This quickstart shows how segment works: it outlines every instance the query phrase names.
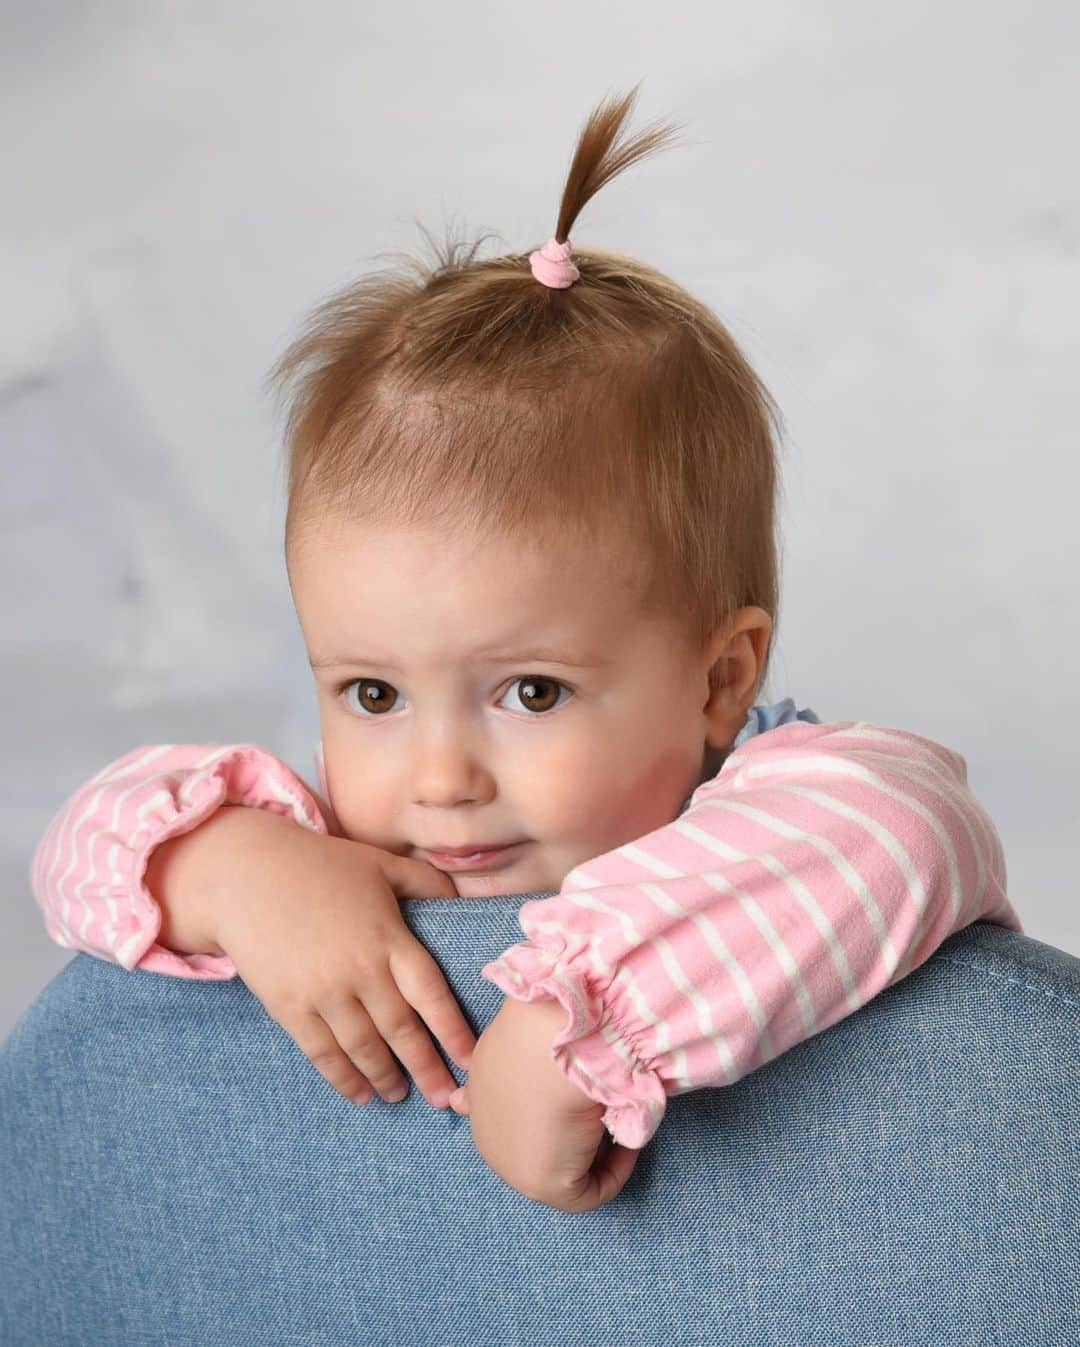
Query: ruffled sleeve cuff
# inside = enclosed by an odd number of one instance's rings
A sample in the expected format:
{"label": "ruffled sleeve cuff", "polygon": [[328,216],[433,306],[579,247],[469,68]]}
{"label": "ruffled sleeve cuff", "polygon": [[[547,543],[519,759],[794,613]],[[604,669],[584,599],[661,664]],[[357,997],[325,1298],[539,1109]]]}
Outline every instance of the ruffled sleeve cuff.
{"label": "ruffled sleeve cuff", "polygon": [[666,1108],[667,1094],[656,1072],[642,1060],[627,1029],[617,1023],[605,998],[606,985],[592,970],[578,965],[561,952],[544,951],[528,940],[513,946],[482,968],[481,975],[509,996],[523,1002],[555,1000],[567,1011],[568,1022],[552,1042],[552,1059],[570,1082],[596,1102],[605,1106],[602,1122],[618,1144],[640,1150],[658,1129]]}

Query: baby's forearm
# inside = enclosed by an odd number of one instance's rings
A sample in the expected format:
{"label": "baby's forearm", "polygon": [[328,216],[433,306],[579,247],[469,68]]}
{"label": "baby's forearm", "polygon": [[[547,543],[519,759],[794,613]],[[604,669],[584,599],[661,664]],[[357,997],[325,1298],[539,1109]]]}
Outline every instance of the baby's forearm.
{"label": "baby's forearm", "polygon": [[157,942],[169,949],[183,953],[224,954],[219,941],[221,915],[230,898],[250,893],[259,886],[260,875],[265,875],[267,844],[281,845],[285,829],[296,833],[297,840],[308,844],[316,836],[280,813],[238,805],[224,805],[195,828],[165,841],[152,851],[145,872],[145,885],[158,902],[163,916]]}

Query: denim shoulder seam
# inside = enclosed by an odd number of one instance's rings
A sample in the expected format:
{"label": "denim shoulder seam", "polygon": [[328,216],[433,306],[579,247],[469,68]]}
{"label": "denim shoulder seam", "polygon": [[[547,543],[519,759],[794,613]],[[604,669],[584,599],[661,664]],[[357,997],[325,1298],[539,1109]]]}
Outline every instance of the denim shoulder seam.
{"label": "denim shoulder seam", "polygon": [[989,978],[1007,983],[1040,993],[1044,996],[1076,1009],[1080,1009],[1080,1003],[1051,989],[1027,982],[1021,979],[993,972],[980,964],[959,958],[954,955],[943,955],[939,953],[930,956],[933,961],[951,963],[979,973]]}

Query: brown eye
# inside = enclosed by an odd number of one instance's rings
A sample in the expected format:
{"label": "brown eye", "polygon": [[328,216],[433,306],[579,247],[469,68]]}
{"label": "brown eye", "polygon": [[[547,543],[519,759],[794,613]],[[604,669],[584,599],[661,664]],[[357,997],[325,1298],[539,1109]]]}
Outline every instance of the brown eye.
{"label": "brown eye", "polygon": [[560,690],[572,691],[556,679],[538,676],[524,676],[514,680],[509,688],[519,688],[518,697],[522,705],[529,711],[535,714],[540,714],[551,710],[558,702]]}
{"label": "brown eye", "polygon": [[[390,685],[380,680],[355,680],[345,685],[342,691],[349,709],[355,709],[358,704],[363,712],[375,716],[382,715],[392,707],[397,695]],[[353,689],[358,689],[358,699],[355,703],[349,695]]]}

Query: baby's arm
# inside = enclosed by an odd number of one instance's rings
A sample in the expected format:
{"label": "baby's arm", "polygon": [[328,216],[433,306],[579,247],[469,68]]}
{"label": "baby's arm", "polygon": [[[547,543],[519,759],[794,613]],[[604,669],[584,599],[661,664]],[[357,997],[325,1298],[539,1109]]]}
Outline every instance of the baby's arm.
{"label": "baby's arm", "polygon": [[994,825],[968,786],[962,756],[919,735],[857,722],[793,723],[752,738],[727,758],[719,775],[701,784],[677,821],[571,870],[557,896],[525,903],[518,916],[527,938],[484,967],[482,974],[517,1001],[558,1000],[570,1017],[552,1044],[553,1061],[585,1095],[606,1106],[603,1122],[618,1144],[639,1149],[662,1120],[668,1095],[734,1081],[841,1019],[925,961],[950,934],[979,919],[1023,930],[1007,897],[1003,851]]}
{"label": "baby's arm", "polygon": [[163,911],[144,881],[147,867],[157,848],[172,837],[191,831],[225,805],[245,805],[285,815],[313,832],[327,834],[329,812],[302,780],[275,756],[252,744],[145,745],[118,758],[76,790],[59,810],[37,846],[30,867],[31,888],[44,914],[47,934],[59,944],[134,968],[196,979],[230,979],[237,974],[233,961],[223,954],[178,951],[158,943]]}
{"label": "baby's arm", "polygon": [[336,1090],[362,1104],[377,1090],[384,1099],[403,1098],[409,1089],[399,1059],[432,1105],[442,1108],[455,1083],[431,1040],[434,1033],[455,1060],[467,1064],[476,1039],[439,967],[401,917],[398,897],[457,896],[453,881],[436,867],[342,837],[331,811],[282,762],[253,745],[170,745],[138,749],[111,764],[77,791],[54,818],[31,861],[32,886],[50,935],[61,944],[132,967],[201,980],[240,977]]}

